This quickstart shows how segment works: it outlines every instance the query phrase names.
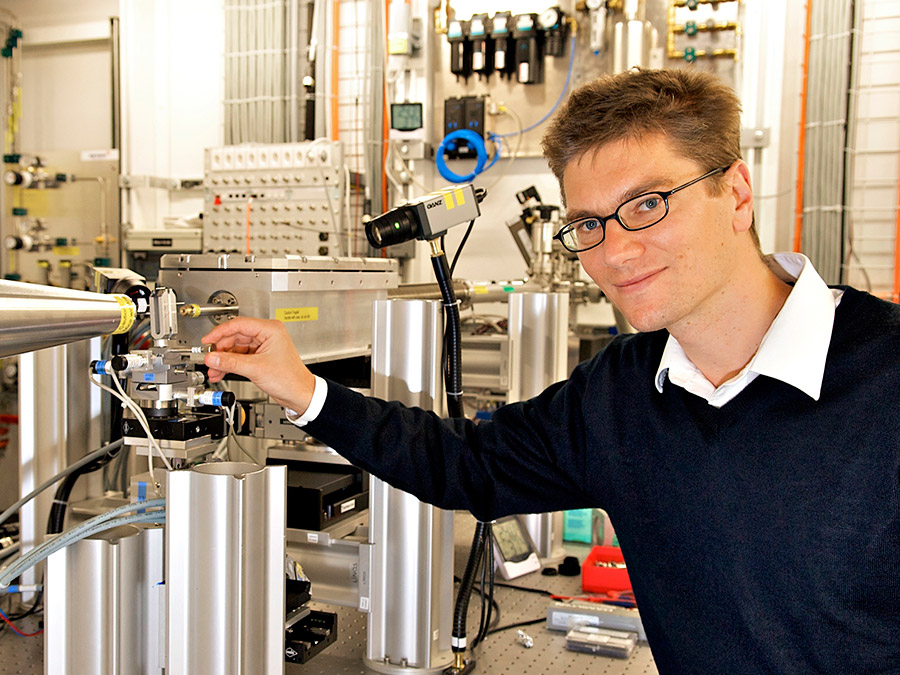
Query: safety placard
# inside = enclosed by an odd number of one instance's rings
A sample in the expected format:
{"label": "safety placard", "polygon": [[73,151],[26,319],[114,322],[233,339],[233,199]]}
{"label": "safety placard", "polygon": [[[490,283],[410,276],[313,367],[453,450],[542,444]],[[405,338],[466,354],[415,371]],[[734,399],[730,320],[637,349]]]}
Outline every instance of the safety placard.
{"label": "safety placard", "polygon": [[310,321],[318,321],[318,307],[300,307],[298,308],[278,308],[275,312],[275,318],[280,321],[285,322]]}

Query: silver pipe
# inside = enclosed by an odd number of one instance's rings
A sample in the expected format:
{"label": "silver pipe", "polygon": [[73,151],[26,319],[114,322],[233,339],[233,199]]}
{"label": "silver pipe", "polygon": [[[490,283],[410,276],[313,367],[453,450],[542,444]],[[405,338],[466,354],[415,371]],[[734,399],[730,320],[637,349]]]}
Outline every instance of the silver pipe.
{"label": "silver pipe", "polygon": [[[845,265],[849,266],[854,244],[852,226],[853,220],[849,214],[853,211],[854,197],[855,151],[857,140],[858,124],[857,119],[858,91],[860,75],[859,61],[861,52],[861,29],[863,18],[862,11],[862,2],[853,2],[854,7],[851,40],[850,75],[850,95],[848,100],[847,119],[847,132],[845,143],[844,162],[845,166],[844,179],[844,192],[845,198],[844,211],[842,215],[842,227],[845,245],[844,250],[845,254],[844,261]],[[842,269],[840,283],[852,283],[847,269]]]}
{"label": "silver pipe", "polygon": [[[101,298],[110,298],[114,296],[80,290],[46,286],[38,284],[27,283],[5,280],[0,280],[0,303],[5,303],[6,298],[31,298],[35,299],[50,298],[64,300],[82,300],[91,301]],[[0,304],[0,310],[6,305]]]}
{"label": "silver pipe", "polygon": [[297,0],[289,0],[287,4],[289,13],[285,35],[286,50],[285,55],[285,83],[287,111],[285,141],[289,143],[298,141],[300,137],[298,125],[299,115],[299,107],[298,86],[300,82],[298,63],[299,47],[300,43],[299,36],[299,9]]}
{"label": "silver pipe", "polygon": [[167,672],[236,675],[240,673],[282,673],[284,668],[285,589],[284,585],[286,469],[282,466],[262,467],[247,463],[221,462],[167,473],[167,521],[165,537],[165,574],[167,589]]}
{"label": "silver pipe", "polygon": [[[119,150],[117,162],[117,175],[122,175],[122,156],[121,145],[122,141],[121,124],[121,46],[119,17],[110,17],[110,41],[112,70],[111,74],[112,132],[112,148]],[[116,256],[112,264],[123,265],[123,224],[120,212],[116,217]],[[121,204],[122,188],[116,187],[117,204]],[[101,190],[101,200],[107,201],[108,197],[105,190]]]}
{"label": "silver pipe", "polygon": [[[456,296],[462,304],[468,306],[475,303],[494,302],[505,302],[512,294],[541,292],[545,290],[538,284],[527,281],[497,282],[483,282],[455,279],[453,283]],[[438,300],[442,298],[438,285],[433,283],[417,283],[415,284],[404,284],[396,288],[388,289],[388,297],[392,300],[405,299]]]}
{"label": "silver pipe", "polygon": [[[135,307],[129,297],[122,295],[106,295],[13,282],[0,280],[0,357],[4,357],[111,333],[120,333],[129,330],[135,318]],[[34,286],[30,290],[23,287]]]}

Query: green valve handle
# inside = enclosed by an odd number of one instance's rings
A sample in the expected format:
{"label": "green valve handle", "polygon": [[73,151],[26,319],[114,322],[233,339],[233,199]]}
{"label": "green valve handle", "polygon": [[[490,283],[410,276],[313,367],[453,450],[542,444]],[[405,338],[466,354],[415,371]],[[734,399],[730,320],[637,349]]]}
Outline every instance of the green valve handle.
{"label": "green valve handle", "polygon": [[687,21],[685,24],[685,34],[689,36],[694,36],[698,33],[697,23],[694,21]]}
{"label": "green valve handle", "polygon": [[699,4],[698,0],[687,0],[686,5],[692,11],[697,9]]}
{"label": "green valve handle", "polygon": [[687,47],[684,51],[684,55],[683,57],[686,62],[691,63],[695,62],[697,57],[696,54],[696,50],[692,47]]}

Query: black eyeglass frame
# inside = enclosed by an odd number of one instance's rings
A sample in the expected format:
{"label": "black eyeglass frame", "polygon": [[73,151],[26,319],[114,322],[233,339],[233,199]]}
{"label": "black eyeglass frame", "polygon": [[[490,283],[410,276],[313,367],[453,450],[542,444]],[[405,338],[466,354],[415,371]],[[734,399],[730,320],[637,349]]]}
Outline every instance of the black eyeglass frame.
{"label": "black eyeglass frame", "polygon": [[[628,199],[619,205],[613,213],[605,217],[597,216],[588,216],[571,221],[562,226],[552,239],[558,240],[565,249],[574,253],[578,253],[593,249],[605,241],[607,221],[616,220],[625,231],[638,231],[647,229],[657,224],[667,217],[670,209],[668,199],[672,195],[705,179],[720,173],[724,174],[732,167],[730,166],[717,168],[668,191],[650,191]],[[649,224],[634,228],[626,226],[619,215],[620,210],[628,203],[652,195],[661,197],[665,205],[665,213],[657,220]],[[563,239],[564,235],[576,228],[579,224],[589,220],[595,220],[599,222],[603,235],[599,241],[584,248],[570,248]]]}

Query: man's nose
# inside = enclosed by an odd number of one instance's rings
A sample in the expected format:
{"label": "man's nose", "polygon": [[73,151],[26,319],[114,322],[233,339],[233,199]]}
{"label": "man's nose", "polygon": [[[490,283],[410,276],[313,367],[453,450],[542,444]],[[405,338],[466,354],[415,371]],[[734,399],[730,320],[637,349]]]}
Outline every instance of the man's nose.
{"label": "man's nose", "polygon": [[642,241],[641,232],[627,231],[618,220],[612,218],[606,222],[605,240],[598,248],[607,266],[616,267],[625,264],[641,255],[644,249]]}

